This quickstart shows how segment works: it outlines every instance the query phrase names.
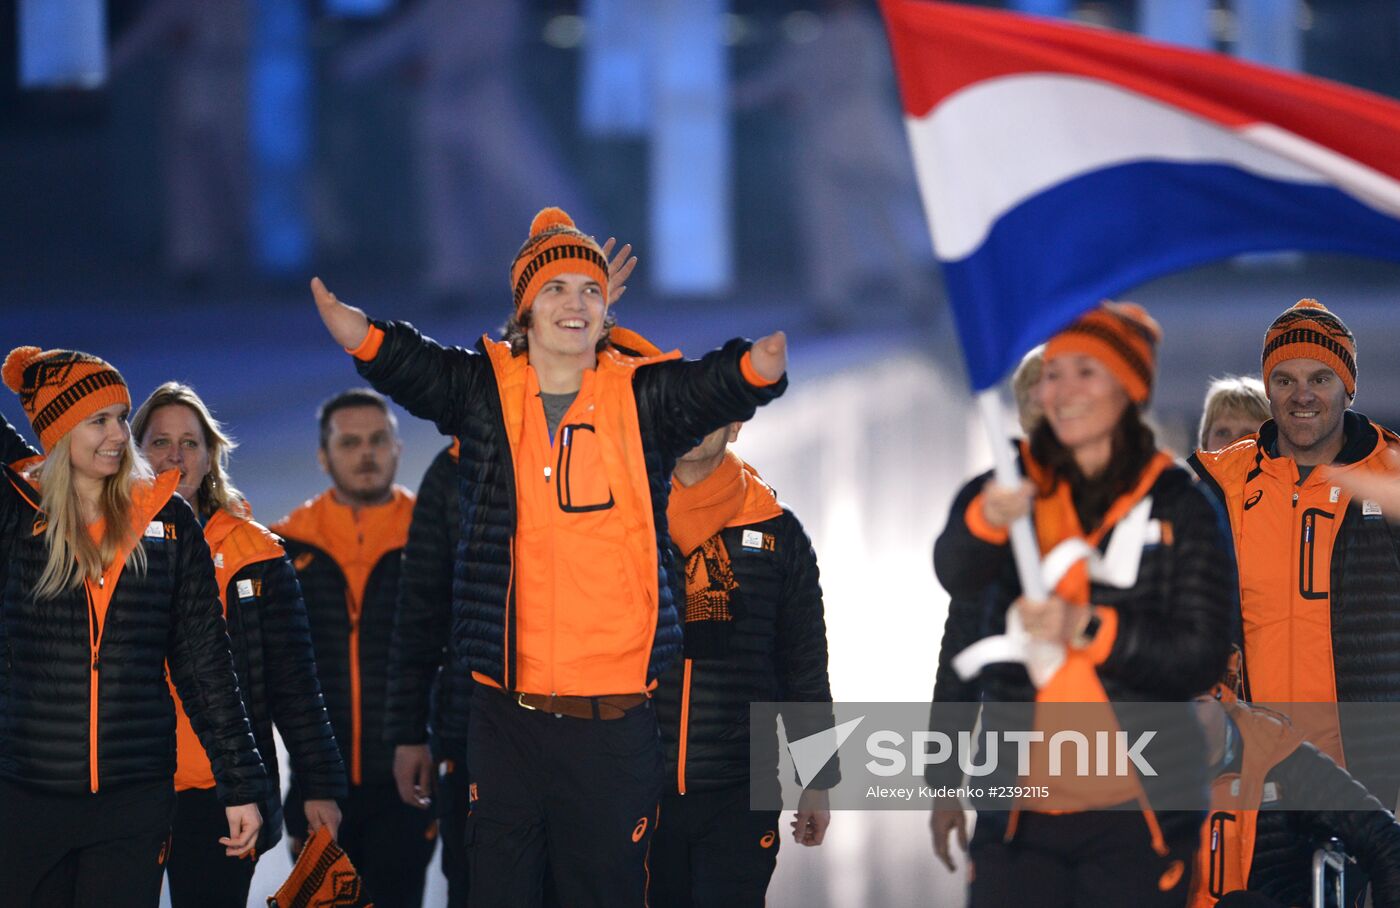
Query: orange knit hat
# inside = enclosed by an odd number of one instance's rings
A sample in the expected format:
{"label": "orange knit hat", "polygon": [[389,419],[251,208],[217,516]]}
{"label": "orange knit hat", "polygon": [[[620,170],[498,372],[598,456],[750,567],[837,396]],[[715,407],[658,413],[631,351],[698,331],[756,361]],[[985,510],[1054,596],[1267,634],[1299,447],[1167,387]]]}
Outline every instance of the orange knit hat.
{"label": "orange knit hat", "polygon": [[1306,358],[1317,360],[1332,368],[1341,379],[1349,396],[1355,396],[1357,370],[1355,337],[1342,321],[1315,299],[1302,299],[1275,319],[1267,331],[1262,354],[1262,375],[1267,391],[1271,372],[1280,363],[1289,359]]}
{"label": "orange knit hat", "polygon": [[532,221],[529,238],[518,252],[511,268],[511,277],[516,318],[520,317],[531,305],[541,286],[549,280],[563,273],[583,274],[597,281],[601,287],[605,301],[608,297],[608,266],[601,249],[593,238],[579,231],[568,214],[555,206],[540,211]]}
{"label": "orange knit hat", "polygon": [[44,351],[37,347],[24,346],[13,349],[8,355],[1,371],[5,385],[17,394],[43,449],[47,452],[82,420],[107,407],[120,403],[130,407],[131,401],[127,385],[118,371],[104,360],[78,351],[64,350]]}
{"label": "orange knit hat", "polygon": [[1156,348],[1162,336],[1160,326],[1142,307],[1134,303],[1105,301],[1100,306],[1082,315],[1069,326],[1047,342],[1044,355],[1046,361],[1065,354],[1085,354],[1102,362],[1122,385],[1131,400],[1140,405],[1145,404],[1150,398],[1155,375]]}

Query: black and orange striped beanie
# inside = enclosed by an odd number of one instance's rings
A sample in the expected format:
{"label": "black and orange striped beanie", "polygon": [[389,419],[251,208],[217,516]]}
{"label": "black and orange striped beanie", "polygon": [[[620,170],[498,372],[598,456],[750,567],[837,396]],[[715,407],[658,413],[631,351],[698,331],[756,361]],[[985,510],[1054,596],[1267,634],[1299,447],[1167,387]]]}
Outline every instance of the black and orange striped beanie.
{"label": "black and orange striped beanie", "polygon": [[121,402],[130,408],[131,401],[127,385],[118,371],[103,359],[82,352],[58,349],[45,351],[33,346],[14,348],[8,355],[0,372],[6,386],[19,395],[21,404],[45,452],[51,451],[52,447],[84,419],[105,408]]}
{"label": "black and orange striped beanie", "polygon": [[1270,373],[1280,363],[1290,359],[1303,358],[1314,359],[1332,368],[1341,379],[1349,396],[1355,396],[1357,370],[1355,337],[1341,320],[1315,299],[1302,299],[1275,319],[1267,331],[1262,352],[1262,375],[1267,391]]}
{"label": "black and orange striped beanie", "polygon": [[1160,326],[1140,305],[1127,302],[1104,301],[1096,308],[1084,314],[1047,342],[1044,355],[1046,361],[1065,354],[1081,354],[1091,356],[1104,364],[1120,383],[1134,403],[1144,405],[1150,398],[1155,378],[1156,350],[1162,335]]}
{"label": "black and orange striped beanie", "polygon": [[584,274],[598,282],[602,289],[604,300],[608,299],[608,265],[600,247],[593,238],[578,230],[570,216],[561,209],[551,206],[540,211],[532,221],[529,237],[515,257],[511,270],[514,309],[517,319],[529,308],[542,285],[562,273]]}

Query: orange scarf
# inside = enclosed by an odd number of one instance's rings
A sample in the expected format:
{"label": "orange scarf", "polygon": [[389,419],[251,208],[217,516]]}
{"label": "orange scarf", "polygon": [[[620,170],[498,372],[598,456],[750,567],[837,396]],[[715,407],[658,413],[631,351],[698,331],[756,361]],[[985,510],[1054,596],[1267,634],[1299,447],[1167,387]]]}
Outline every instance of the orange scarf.
{"label": "orange scarf", "polygon": [[727,548],[720,533],[725,527],[747,526],[777,517],[783,512],[772,489],[733,452],[728,452],[713,473],[688,488],[674,479],[667,513],[671,536],[686,558],[685,651],[691,658],[723,657],[727,648],[739,594]]}
{"label": "orange scarf", "polygon": [[[1037,693],[1037,726],[1049,741],[1053,732],[1067,725],[1092,737],[1092,729],[1115,731],[1119,728],[1096,668],[1111,650],[1117,615],[1110,609],[1100,609],[1105,621],[1094,644],[1082,650],[1067,646],[1065,661],[1055,674]],[[1053,482],[1025,450],[1027,470],[1040,492],[1034,504],[1034,519],[1041,555],[1046,555],[1067,539],[1080,538],[1096,548],[1114,527],[1140,503],[1173,460],[1169,454],[1158,450],[1131,490],[1114,501],[1097,528],[1085,534],[1077,514],[1068,482]],[[1158,854],[1165,854],[1165,844],[1139,778],[1134,774],[1128,777],[1087,779],[1073,776],[1050,779],[1046,765],[1047,749],[1036,748],[1029,785],[1052,783],[1056,808],[1047,812],[1105,807],[1128,800],[1138,800]],[[1089,564],[1081,558],[1058,582],[1053,592],[1071,604],[1091,606]],[[1079,704],[1102,703],[1102,712],[1089,707],[1070,707],[1061,712],[1043,705],[1056,703]],[[1026,806],[1037,809],[1033,799]]]}
{"label": "orange scarf", "polygon": [[731,451],[727,451],[719,466],[708,476],[691,486],[686,486],[673,479],[667,513],[671,537],[684,554],[689,556],[706,541],[727,527],[754,523],[780,516],[781,508],[774,493],[753,468]]}

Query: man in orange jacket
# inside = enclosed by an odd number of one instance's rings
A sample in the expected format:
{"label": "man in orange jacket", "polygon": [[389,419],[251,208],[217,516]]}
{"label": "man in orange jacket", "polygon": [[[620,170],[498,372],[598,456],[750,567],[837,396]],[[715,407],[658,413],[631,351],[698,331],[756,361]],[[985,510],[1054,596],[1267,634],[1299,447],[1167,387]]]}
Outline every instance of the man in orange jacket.
{"label": "man in orange jacket", "polygon": [[[378,908],[416,908],[421,904],[427,867],[436,843],[431,815],[401,802],[392,772],[394,749],[384,736],[390,641],[397,608],[403,554],[414,504],[414,495],[394,482],[401,448],[395,420],[383,396],[361,387],[336,394],[319,409],[320,463],[332,480],[331,487],[294,510],[271,529],[283,537],[301,587],[316,656],[317,672],[329,716],[350,778],[338,840],[355,865]],[[307,787],[294,771],[285,816],[294,854],[309,834],[300,803]]]}
{"label": "man in orange jacket", "polygon": [[680,579],[669,551],[666,510],[674,461],[714,429],[746,418],[785,389],[786,347],[781,332],[752,343],[738,339],[694,362],[621,344],[610,311],[608,262],[601,248],[557,208],[538,214],[512,268],[513,313],[502,340],[481,339],[474,351],[441,347],[404,323],[369,321],[362,311],[342,304],[316,279],[312,287],[323,322],[373,386],[461,442],[459,490],[462,518],[450,653],[468,663],[476,680],[467,737],[473,805],[467,827],[474,906],[539,906],[547,864],[562,903],[571,906],[642,906],[647,896],[646,854],[656,822],[663,763],[650,690],[680,650]]}
{"label": "man in orange jacket", "polygon": [[1342,765],[1388,807],[1395,804],[1400,774],[1400,727],[1383,708],[1337,708],[1336,704],[1400,701],[1400,536],[1379,502],[1352,493],[1351,479],[1386,472],[1385,450],[1400,438],[1351,409],[1357,386],[1356,339],[1341,319],[1314,300],[1303,300],[1277,317],[1266,334],[1261,364],[1272,416],[1257,432],[1217,452],[1198,451],[1190,460],[1200,477],[1223,501],[1230,522],[1239,567],[1245,698],[1290,712],[1295,726],[1324,753]]}

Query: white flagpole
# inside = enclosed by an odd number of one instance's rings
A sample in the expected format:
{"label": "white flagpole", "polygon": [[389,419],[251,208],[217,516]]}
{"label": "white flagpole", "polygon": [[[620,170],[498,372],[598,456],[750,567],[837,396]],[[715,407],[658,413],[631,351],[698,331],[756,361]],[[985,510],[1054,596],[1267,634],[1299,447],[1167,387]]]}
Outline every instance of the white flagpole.
{"label": "white flagpole", "polygon": [[[976,398],[983,422],[988,432],[994,461],[994,481],[1009,488],[1018,487],[1022,480],[1012,459],[1002,421],[1001,401],[996,390],[992,388],[977,392]],[[1043,601],[1048,594],[1040,572],[1039,548],[1035,538],[1031,521],[1029,515],[1016,519],[1009,528],[1011,545],[1018,575],[1024,596],[1034,601]]]}

